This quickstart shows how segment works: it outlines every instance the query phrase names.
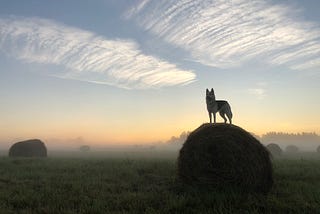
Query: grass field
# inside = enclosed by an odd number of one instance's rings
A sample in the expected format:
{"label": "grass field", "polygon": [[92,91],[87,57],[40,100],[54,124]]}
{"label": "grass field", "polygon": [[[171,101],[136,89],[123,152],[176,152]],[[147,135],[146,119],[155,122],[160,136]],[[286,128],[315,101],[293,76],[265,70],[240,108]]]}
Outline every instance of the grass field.
{"label": "grass field", "polygon": [[154,153],[154,155],[142,155],[128,154],[117,157],[116,155],[106,158],[101,155],[81,157],[54,156],[44,159],[12,159],[5,157],[0,157],[0,213],[320,213],[320,160],[315,153],[302,158],[285,157],[281,159],[273,160],[275,184],[270,194],[266,196],[262,195],[247,195],[230,192],[226,193],[202,190],[184,186],[176,182],[176,156],[171,154],[165,156]]}

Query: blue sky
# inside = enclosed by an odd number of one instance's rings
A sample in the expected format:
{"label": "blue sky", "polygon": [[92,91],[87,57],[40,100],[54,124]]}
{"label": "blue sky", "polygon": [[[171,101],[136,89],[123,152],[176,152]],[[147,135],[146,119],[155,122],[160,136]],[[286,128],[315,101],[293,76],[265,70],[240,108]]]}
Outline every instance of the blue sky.
{"label": "blue sky", "polygon": [[259,134],[271,131],[302,132],[310,131],[319,133],[320,81],[320,16],[317,10],[320,6],[320,2],[316,0],[297,1],[289,0],[276,1],[256,0],[251,1],[237,0],[221,1],[217,0],[189,1],[185,0],[169,1],[134,0],[60,1],[39,0],[29,1],[1,0],[0,15],[0,82],[1,86],[0,117],[1,140],[5,142],[32,137],[68,139],[82,137],[89,141],[105,143],[134,143],[164,140],[185,130],[191,130],[208,120],[204,96],[206,88],[215,88],[217,99],[227,99],[233,108],[235,124]]}

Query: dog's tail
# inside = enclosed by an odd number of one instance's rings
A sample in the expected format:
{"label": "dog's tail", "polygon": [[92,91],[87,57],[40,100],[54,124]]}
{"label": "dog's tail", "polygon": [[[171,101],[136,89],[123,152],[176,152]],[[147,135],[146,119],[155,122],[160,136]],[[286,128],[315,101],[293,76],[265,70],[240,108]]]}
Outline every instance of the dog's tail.
{"label": "dog's tail", "polygon": [[231,110],[231,107],[229,103],[227,103],[226,108],[226,114],[229,119],[230,125],[232,122],[232,120],[233,114]]}

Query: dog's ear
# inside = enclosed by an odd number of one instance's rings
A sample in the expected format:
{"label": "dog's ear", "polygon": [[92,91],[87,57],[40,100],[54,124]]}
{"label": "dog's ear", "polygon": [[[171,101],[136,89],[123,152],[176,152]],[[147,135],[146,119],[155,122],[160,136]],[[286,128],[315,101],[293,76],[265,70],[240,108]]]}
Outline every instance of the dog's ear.
{"label": "dog's ear", "polygon": [[214,92],[213,88],[212,87],[211,92]]}
{"label": "dog's ear", "polygon": [[209,90],[209,89],[206,89],[206,93],[208,96]]}

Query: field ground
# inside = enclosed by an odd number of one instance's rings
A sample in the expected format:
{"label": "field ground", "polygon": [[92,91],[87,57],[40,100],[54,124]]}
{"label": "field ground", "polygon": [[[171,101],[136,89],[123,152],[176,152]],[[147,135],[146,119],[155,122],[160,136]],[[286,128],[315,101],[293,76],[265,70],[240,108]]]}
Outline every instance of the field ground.
{"label": "field ground", "polygon": [[258,213],[320,213],[320,155],[313,153],[296,156],[286,156],[281,159],[273,160],[275,185],[267,196],[261,195],[245,195],[237,193],[228,193],[208,191],[185,187],[176,182],[176,153],[164,154],[155,152],[146,154],[130,152],[105,156],[101,153],[97,155],[64,155],[53,154],[47,159],[32,159],[0,157],[0,213],[113,213]]}

